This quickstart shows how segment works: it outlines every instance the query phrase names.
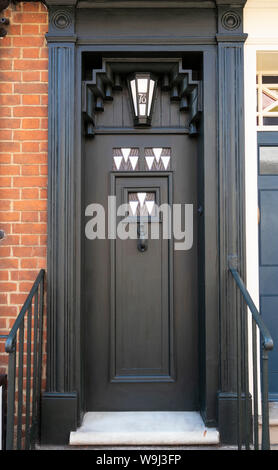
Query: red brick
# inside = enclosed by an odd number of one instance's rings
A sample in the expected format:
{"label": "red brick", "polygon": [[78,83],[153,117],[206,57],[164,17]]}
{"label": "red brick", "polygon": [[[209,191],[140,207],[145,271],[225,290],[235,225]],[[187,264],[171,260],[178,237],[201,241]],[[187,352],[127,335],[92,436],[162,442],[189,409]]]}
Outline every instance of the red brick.
{"label": "red brick", "polygon": [[11,38],[11,36],[16,35],[21,35],[21,31],[22,31],[21,25],[19,25],[11,24],[9,27],[9,32],[8,30],[9,38],[10,40]]}
{"label": "red brick", "polygon": [[1,314],[4,316],[15,316],[17,313],[17,308],[14,306],[1,306]]}
{"label": "red brick", "polygon": [[40,95],[24,95],[22,98],[22,104],[27,105],[33,105],[40,104]]}
{"label": "red brick", "polygon": [[22,35],[26,36],[27,35],[38,35],[40,31],[39,30],[39,25],[29,24],[26,24],[22,25]]}
{"label": "red brick", "polygon": [[12,114],[12,109],[10,107],[6,107],[0,106],[0,117],[10,117]]}
{"label": "red brick", "polygon": [[23,12],[25,13],[15,13],[13,16],[13,22],[21,24],[22,23],[36,24],[45,23],[47,22],[47,14],[45,13],[27,13]]}
{"label": "red brick", "polygon": [[21,72],[17,71],[14,71],[9,70],[5,71],[0,71],[0,81],[3,82],[9,82],[20,81],[21,77]]}
{"label": "red brick", "polygon": [[5,269],[14,268],[18,268],[18,261],[19,260],[15,259],[3,258],[5,259],[0,259],[0,268],[7,268]]}
{"label": "red brick", "polygon": [[19,152],[20,150],[20,144],[16,142],[1,142],[1,151],[6,153],[7,152]]}
{"label": "red brick", "polygon": [[[14,163],[25,164],[31,164],[35,163],[40,164],[40,163],[45,164],[47,163],[47,155],[43,153],[21,153],[19,154],[14,156]],[[38,145],[37,142],[36,145]]]}
{"label": "red brick", "polygon": [[36,258],[28,258],[26,259],[21,259],[20,262],[20,266],[22,269],[29,268],[38,268],[38,259]]}
{"label": "red brick", "polygon": [[40,56],[40,50],[37,48],[24,48],[22,51],[22,57],[25,58],[39,58]]}
{"label": "red brick", "polygon": [[[28,188],[22,190],[22,199],[26,199],[30,200],[34,199],[38,199],[39,195],[39,193],[38,189],[34,188]],[[20,202],[23,204],[25,204],[25,201],[18,201],[16,202]],[[26,204],[31,204],[29,200],[28,203],[26,201]],[[23,210],[19,207],[18,208],[19,210]],[[31,209],[27,209],[25,210],[29,210]]]}
{"label": "red brick", "polygon": [[[37,270],[24,270],[22,271],[18,271],[16,272],[17,280],[27,280],[34,281],[36,278],[38,273]],[[13,276],[13,273],[12,274]]]}
{"label": "red brick", "polygon": [[48,71],[41,71],[41,76],[40,78],[41,82],[48,82]]}
{"label": "red brick", "polygon": [[39,140],[39,141],[47,139],[47,131],[35,130],[15,130],[13,136],[14,140],[25,140],[23,141],[30,140]]}
{"label": "red brick", "polygon": [[0,121],[0,128],[3,129],[16,129],[20,127],[21,121],[20,119],[15,119],[11,118],[9,119],[1,118]]}
{"label": "red brick", "polygon": [[14,92],[17,93],[27,94],[42,93],[47,93],[48,89],[48,88],[47,84],[43,83],[20,83],[18,84],[14,84]]}
{"label": "red brick", "polygon": [[39,222],[39,213],[37,212],[29,212],[25,211],[27,212],[22,212],[21,217],[22,222]]}
{"label": "red brick", "polygon": [[1,105],[5,105],[12,106],[20,104],[20,98],[22,98],[18,95],[15,95],[3,94],[1,95],[0,96],[0,103]]}
{"label": "red brick", "polygon": [[40,126],[40,120],[38,119],[34,119],[30,118],[32,119],[22,119],[21,121],[22,129],[38,129]]}
{"label": "red brick", "polygon": [[0,83],[0,93],[12,93],[13,91],[13,84],[11,83]]}
{"label": "red brick", "polygon": [[[48,61],[43,59],[34,60],[20,59],[15,59],[13,62],[13,66],[14,70],[47,70],[48,66]],[[6,60],[0,61],[0,68],[1,68],[7,71],[10,67],[5,63],[10,61]],[[3,62],[2,66],[1,67],[1,62]]]}
{"label": "red brick", "polygon": [[0,163],[6,164],[4,163],[10,163],[11,161],[11,154],[7,153],[0,153]]}
{"label": "red brick", "polygon": [[36,200],[28,199],[26,200],[14,201],[14,209],[16,210],[23,211],[46,210],[47,208],[47,201],[45,200]]}
{"label": "red brick", "polygon": [[10,130],[0,130],[0,140],[11,140],[12,136],[12,131]]}
{"label": "red brick", "polygon": [[11,70],[12,68],[12,60],[2,59],[0,61],[0,69],[3,70]]}
{"label": "red brick", "polygon": [[7,47],[1,47],[1,57],[2,59],[7,58],[20,58],[21,54],[21,48]]}
{"label": "red brick", "polygon": [[[1,168],[1,174],[4,175],[19,175],[20,173],[20,167],[17,165],[2,165]],[[0,203],[1,205],[2,203],[2,202]]]}
{"label": "red brick", "polygon": [[14,108],[13,112],[15,117],[46,117],[48,113],[47,107],[41,106],[19,106]]}
{"label": "red brick", "polygon": [[36,71],[23,71],[22,74],[22,82],[36,82],[40,80],[40,75],[41,73],[42,72],[34,70]]}
{"label": "red brick", "polygon": [[5,282],[0,282],[0,291],[3,292],[15,292],[17,289],[17,283]]}
{"label": "red brick", "polygon": [[7,300],[7,295],[5,294],[0,294],[0,304],[6,304]]}
{"label": "red brick", "polygon": [[[40,148],[39,142],[23,142],[22,145],[22,151],[25,152],[39,152]],[[21,157],[19,156],[18,156],[19,158]]]}
{"label": "red brick", "polygon": [[35,37],[33,35],[29,37],[29,36],[22,35],[22,36],[14,38],[13,39],[13,46],[16,47],[36,47],[38,48],[43,46],[44,42],[44,38],[43,36],[39,36]]}
{"label": "red brick", "polygon": [[0,200],[3,199],[19,199],[20,193],[21,192],[17,189],[13,189],[9,188],[11,189],[0,189]]}
{"label": "red brick", "polygon": [[19,224],[14,224],[13,227],[13,233],[30,234],[41,234],[46,233],[46,224],[44,223],[21,223]]}
{"label": "red brick", "polygon": [[5,238],[1,240],[1,245],[7,245],[11,246],[14,245],[18,245],[20,241],[20,239],[19,235],[11,235],[6,233],[6,237]]}
{"label": "red brick", "polygon": [[[5,36],[5,37],[1,39],[1,50],[2,48],[3,47],[10,47],[12,43],[12,39],[8,36]],[[10,31],[10,26],[9,29]]]}
{"label": "red brick", "polygon": [[42,222],[46,222],[48,221],[48,217],[47,212],[40,212],[39,215],[39,221]]}
{"label": "red brick", "polygon": [[41,105],[48,105],[48,95],[41,95]]}
{"label": "red brick", "polygon": [[26,299],[26,295],[22,294],[11,294],[10,297],[10,301],[11,305],[23,305]]}
{"label": "red brick", "polygon": [[6,141],[8,142],[1,142],[1,151],[5,153],[8,152],[19,152],[20,150],[20,144],[16,142]]}
{"label": "red brick", "polygon": [[0,187],[11,187],[11,178],[6,176],[7,177],[0,177]]}
{"label": "red brick", "polygon": [[1,210],[6,211],[10,211],[11,209],[11,201],[5,200],[1,200],[0,202],[0,206]]}
{"label": "red brick", "polygon": [[9,273],[6,271],[0,271],[0,281],[8,280],[9,278]]}
{"label": "red brick", "polygon": [[13,182],[14,187],[24,187],[41,186],[45,186],[47,183],[47,178],[39,176],[37,177],[14,177]]}
{"label": "red brick", "polygon": [[[4,212],[0,212],[0,218],[1,222],[16,222],[20,220],[20,213],[18,212],[12,212],[6,211]],[[1,204],[0,202],[0,206],[1,208]]]}
{"label": "red brick", "polygon": [[46,47],[42,48],[40,50],[40,58],[44,58],[48,59],[48,48]]}
{"label": "red brick", "polygon": [[47,175],[48,173],[48,166],[46,165],[40,165],[40,175]]}
{"label": "red brick", "polygon": [[31,289],[33,285],[33,282],[20,282],[19,285],[19,290],[20,292],[24,292],[28,294]]}
{"label": "red brick", "polygon": [[11,248],[8,246],[0,246],[0,256],[3,257],[9,257],[11,253]]}
{"label": "red brick", "polygon": [[33,252],[34,248],[32,247],[14,247],[13,250],[13,256],[16,257],[29,257],[33,256]]}
{"label": "red brick", "polygon": [[39,236],[35,235],[22,235],[22,245],[25,246],[34,246],[39,244]]}

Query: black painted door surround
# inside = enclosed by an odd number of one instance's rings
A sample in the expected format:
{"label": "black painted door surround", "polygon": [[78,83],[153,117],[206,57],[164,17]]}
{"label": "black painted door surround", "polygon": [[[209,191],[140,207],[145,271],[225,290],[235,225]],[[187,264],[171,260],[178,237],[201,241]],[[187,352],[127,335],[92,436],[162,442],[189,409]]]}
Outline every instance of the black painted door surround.
{"label": "black painted door surround", "polygon": [[93,68],[101,66],[98,57],[182,57],[191,69],[198,68],[202,78],[202,95],[203,107],[199,127],[197,150],[198,193],[197,202],[201,212],[198,230],[198,330],[199,358],[198,365],[200,410],[207,425],[219,425],[222,441],[232,442],[235,435],[233,422],[228,418],[233,415],[236,396],[235,336],[234,319],[240,307],[228,269],[228,256],[236,256],[239,270],[244,278],[245,255],[244,250],[244,176],[243,95],[243,46],[246,36],[243,32],[242,14],[245,0],[230,2],[222,0],[190,2],[186,0],[178,0],[174,2],[145,0],[128,2],[48,0],[49,16],[49,29],[47,36],[49,51],[49,146],[48,295],[48,329],[47,388],[42,398],[42,441],[48,443],[67,443],[68,433],[77,426],[85,409],[85,398],[83,350],[84,342],[82,319],[82,229],[82,186],[84,167],[84,124],[82,110],[82,82],[91,78],[81,74],[89,63]]}

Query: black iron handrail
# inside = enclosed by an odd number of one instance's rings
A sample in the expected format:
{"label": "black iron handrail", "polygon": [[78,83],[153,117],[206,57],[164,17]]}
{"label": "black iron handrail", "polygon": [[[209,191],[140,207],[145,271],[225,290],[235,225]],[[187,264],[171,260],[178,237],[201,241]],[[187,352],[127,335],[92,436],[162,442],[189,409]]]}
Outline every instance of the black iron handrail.
{"label": "black iron handrail", "polygon": [[[41,269],[19,314],[6,340],[5,349],[9,355],[8,372],[8,392],[6,448],[8,450],[16,449],[21,450],[24,442],[25,449],[33,448],[34,444],[38,437],[39,427],[40,408],[39,404],[41,388],[42,364],[43,324],[44,294],[44,281],[45,271]],[[24,391],[24,379],[26,379],[26,388]]]}
{"label": "black iron handrail", "polygon": [[[257,329],[259,330],[261,338],[261,364],[262,368],[261,379],[262,424],[261,441],[261,446],[262,450],[270,450],[269,421],[268,386],[268,352],[272,350],[274,346],[273,340],[268,329],[265,324],[248,291],[236,268],[230,264],[229,269],[241,293],[244,300],[252,315],[252,351],[253,389],[253,418],[251,421],[251,431],[249,418],[250,408],[250,399],[248,369],[249,358],[248,349],[247,318],[242,311],[237,325],[238,335],[238,394],[238,448],[241,448],[243,440],[245,443],[245,448],[249,450],[252,441],[255,449],[259,449],[259,402],[258,398],[259,394],[257,369],[258,365],[257,348],[258,350],[257,337]],[[244,419],[242,409],[243,405],[245,408],[245,414]],[[244,438],[242,437],[244,427]]]}

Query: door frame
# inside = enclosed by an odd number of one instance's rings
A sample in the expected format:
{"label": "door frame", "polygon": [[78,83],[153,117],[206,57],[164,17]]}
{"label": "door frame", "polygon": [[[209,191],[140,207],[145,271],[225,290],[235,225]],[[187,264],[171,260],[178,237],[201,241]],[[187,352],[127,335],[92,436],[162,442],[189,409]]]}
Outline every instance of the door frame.
{"label": "door frame", "polygon": [[[245,0],[237,0],[230,5],[220,0],[213,2],[195,2],[194,6],[177,1],[173,8],[189,8],[194,19],[195,31],[187,36],[163,38],[153,41],[144,37],[141,41],[123,37],[120,41],[103,41],[102,37],[82,37],[82,24],[77,21],[79,13],[75,0],[56,1],[48,0],[49,16],[49,31],[47,35],[49,54],[49,125],[48,266],[48,328],[47,387],[42,399],[42,443],[67,443],[68,430],[73,430],[82,419],[84,380],[82,367],[81,302],[81,251],[82,163],[82,123],[81,114],[82,54],[86,52],[120,54],[153,54],[162,53],[168,56],[190,52],[203,53],[203,114],[198,145],[199,149],[199,203],[202,214],[199,270],[200,366],[200,393],[201,413],[207,426],[213,426],[218,422],[220,430],[232,436],[234,429],[228,418],[236,402],[236,368],[234,360],[235,317],[240,306],[228,269],[229,256],[234,258],[241,273],[245,278],[244,177],[243,89],[243,46],[246,36],[242,30],[242,17]],[[213,9],[210,32],[203,36],[203,24],[199,14],[202,8],[207,8],[206,13]],[[155,7],[161,7],[160,3],[148,1],[150,15],[156,15]],[[128,21],[129,8],[127,4],[125,12]],[[115,1],[109,8],[118,7]],[[88,16],[95,11],[88,9]],[[230,146],[231,141],[237,144]]]}
{"label": "door frame", "polygon": [[[271,189],[266,183],[265,188],[263,183],[260,184],[260,178],[264,178],[264,175],[260,174],[260,147],[273,146],[278,146],[278,131],[265,131],[257,131],[257,154],[258,182],[258,206],[261,220],[261,192],[271,190]],[[261,279],[260,275],[261,259],[261,239],[260,222],[258,225],[258,258],[259,262],[258,266],[259,272],[259,299],[260,311],[262,314],[262,297],[267,297],[271,295],[267,294],[261,294]],[[278,401],[278,390],[273,393],[269,392],[269,401]],[[270,177],[274,175],[265,175]],[[271,373],[269,370],[269,374]]]}

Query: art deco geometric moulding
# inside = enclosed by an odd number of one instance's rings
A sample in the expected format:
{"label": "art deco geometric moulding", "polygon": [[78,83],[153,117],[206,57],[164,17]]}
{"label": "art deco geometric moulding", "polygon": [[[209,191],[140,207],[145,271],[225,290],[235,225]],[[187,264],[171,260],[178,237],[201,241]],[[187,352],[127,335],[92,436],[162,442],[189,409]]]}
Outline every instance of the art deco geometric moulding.
{"label": "art deco geometric moulding", "polygon": [[83,81],[82,84],[82,110],[84,118],[85,132],[86,136],[94,136],[95,118],[97,112],[104,111],[104,102],[113,100],[113,92],[122,90],[123,79],[135,72],[151,72],[157,79],[163,91],[169,91],[170,100],[180,102],[180,111],[188,111],[188,121],[187,126],[191,135],[197,134],[198,130],[198,123],[200,119],[202,108],[202,82],[198,80],[194,80],[192,76],[192,70],[187,70],[182,67],[182,59],[178,58],[169,59],[157,58],[146,59],[118,58],[103,58],[101,69],[96,69],[92,70],[92,79]]}

